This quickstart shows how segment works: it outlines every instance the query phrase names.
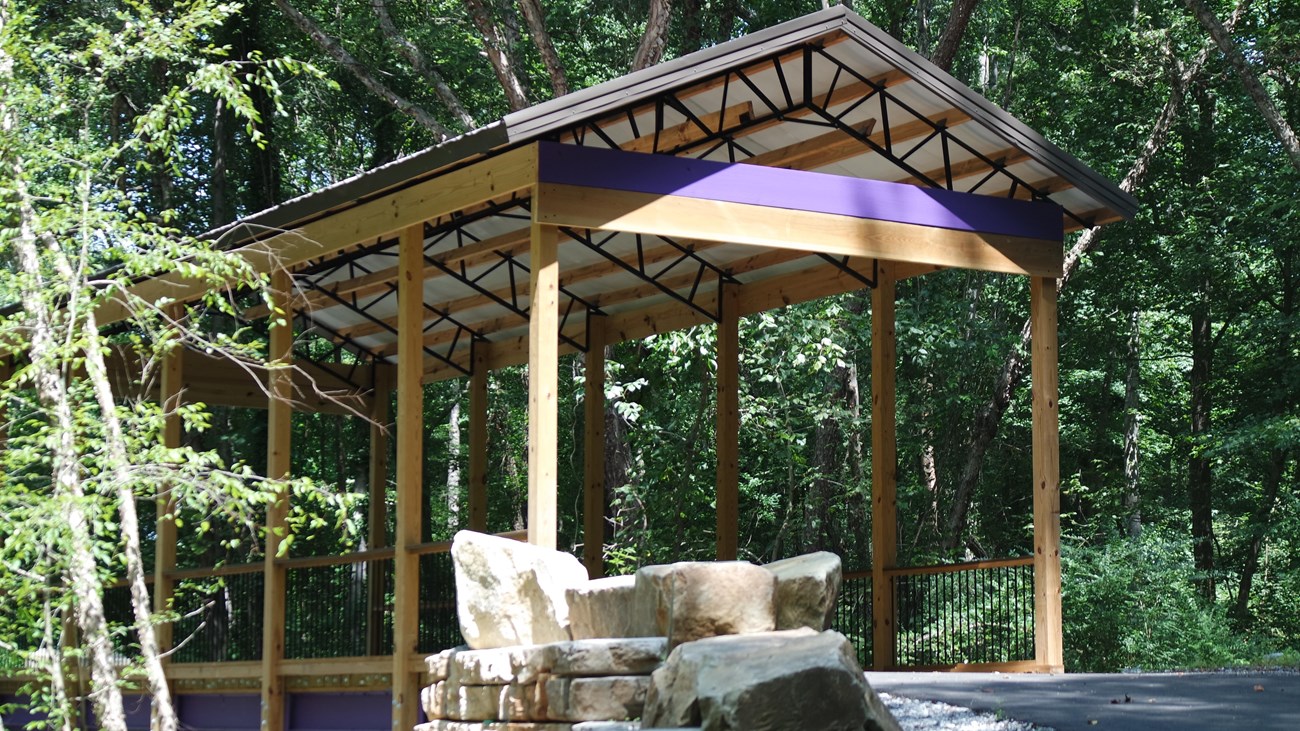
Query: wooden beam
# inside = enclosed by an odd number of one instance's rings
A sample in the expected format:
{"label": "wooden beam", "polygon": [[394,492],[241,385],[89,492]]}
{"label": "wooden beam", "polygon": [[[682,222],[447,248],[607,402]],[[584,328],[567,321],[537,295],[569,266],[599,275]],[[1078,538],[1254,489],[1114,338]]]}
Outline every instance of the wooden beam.
{"label": "wooden beam", "polygon": [[735,560],[738,554],[739,410],[738,402],[739,376],[739,313],[738,288],[734,285],[723,284],[721,290],[721,320],[717,325],[716,426],[716,455],[717,461],[716,484],[716,547],[718,560]]}
{"label": "wooden beam", "polygon": [[584,375],[584,501],[583,505],[584,533],[584,563],[591,579],[604,577],[604,550],[606,497],[605,470],[605,377],[604,316],[592,315],[588,319]]}
{"label": "wooden beam", "polygon": [[488,421],[488,352],[491,346],[486,342],[479,342],[474,345],[470,382],[469,400],[469,529],[486,533],[488,504],[487,483],[489,438]]}
{"label": "wooden beam", "polygon": [[[156,532],[153,593],[154,611],[159,613],[170,611],[174,590],[174,583],[166,574],[176,567],[177,548],[176,499],[169,485],[165,492],[156,496]],[[182,442],[182,419],[180,413],[184,383],[184,346],[178,343],[166,354],[162,369],[159,400],[164,412],[163,446],[168,449],[178,449]],[[173,622],[163,622],[155,625],[156,642],[165,662],[170,660],[169,651],[173,648]],[[175,321],[181,315],[177,308],[170,308],[169,317]]]}
{"label": "wooden beam", "polygon": [[416,224],[403,231],[400,238],[398,293],[399,320],[398,333],[399,346],[396,384],[397,398],[397,485],[394,574],[392,693],[393,704],[392,731],[409,731],[415,726],[419,708],[419,692],[416,675],[410,672],[409,666],[417,651],[419,616],[419,583],[418,558],[406,549],[420,542],[422,521],[423,403],[423,355],[420,344],[423,315],[423,226]]}
{"label": "wooden beam", "polygon": [[[280,667],[284,654],[286,610],[286,571],[274,561],[280,552],[286,526],[289,495],[283,483],[275,489],[280,492],[268,507],[264,559],[263,635],[261,665],[261,731],[282,731],[285,727],[285,693]],[[268,360],[281,365],[269,370],[267,478],[271,480],[287,480],[290,476],[292,421],[292,378],[289,369],[293,351],[293,311],[289,305],[291,282],[287,271],[277,270],[271,276],[271,295],[278,311],[272,313],[269,331]]]}
{"label": "wooden beam", "polygon": [[1057,292],[1055,278],[1033,277],[1031,281],[1031,351],[1034,555],[1035,637],[1035,659],[1041,670],[1049,672],[1064,672],[1060,550],[1059,427],[1058,383]]}
{"label": "wooden beam", "polygon": [[[513,288],[508,286],[492,291],[491,295],[477,294],[437,303],[427,309],[455,313],[496,303],[500,300],[510,301],[515,297],[527,297],[530,292],[530,282],[520,282]],[[567,287],[624,271],[624,267],[612,261],[602,261],[564,272],[560,280],[560,286]],[[645,251],[639,256],[634,253],[619,260],[629,266],[649,266],[682,256],[682,249],[668,244]],[[386,331],[384,325],[369,322],[338,329],[338,333],[354,338],[364,337]],[[424,342],[427,347],[449,342],[457,329],[453,326],[427,335]],[[689,246],[691,251],[698,252],[724,245],[719,242],[682,242],[682,246]],[[386,345],[373,349],[377,355],[386,356],[395,352],[395,345]],[[524,318],[513,314],[500,319],[521,324]],[[395,327],[396,317],[383,320],[386,325]],[[484,332],[477,326],[471,326],[476,332]]]}
{"label": "wooden beam", "polygon": [[[992,172],[990,165],[980,158],[972,158],[950,165],[950,172],[954,181],[959,179]],[[984,156],[995,162],[999,162],[1006,167],[1031,159],[1027,153],[1017,148],[1004,148]],[[924,172],[926,177],[942,185],[946,180],[949,171],[941,167]],[[916,177],[907,177],[894,182],[916,185],[929,185]]]}
{"label": "wooden beam", "polygon": [[[843,130],[835,130],[801,142],[793,144],[738,161],[742,163],[791,169],[814,170],[842,161],[865,155],[874,154],[874,150]],[[933,127],[924,121],[917,120],[896,126],[890,130],[890,141],[896,144],[931,134]],[[969,115],[953,109],[929,117],[930,121],[951,128],[970,121]],[[866,136],[877,145],[884,147],[886,143],[884,131],[873,133],[877,120],[871,119],[854,126],[855,132]]]}
{"label": "wooden beam", "polygon": [[528,444],[528,521],[529,543],[551,549],[556,547],[558,525],[557,506],[558,460],[557,442],[558,428],[558,373],[559,309],[558,302],[559,268],[557,257],[558,229],[535,222],[531,228],[530,266]]}
{"label": "wooden beam", "polygon": [[[668,150],[697,141],[709,134],[696,123],[689,120],[676,125],[665,128],[656,133],[646,134],[621,144],[621,149],[636,152],[653,152],[657,150]],[[727,125],[747,121],[753,117],[753,102],[745,102],[730,106],[721,111],[698,115],[698,119],[710,130],[725,129]]]}
{"label": "wooden beam", "polygon": [[[256,272],[265,273],[284,268],[291,268],[308,260],[330,256],[359,242],[384,236],[442,215],[455,212],[488,200],[501,198],[529,189],[536,179],[536,144],[516,148],[311,222],[297,228],[235,250]],[[182,302],[195,298],[211,288],[210,282],[192,280],[180,274],[170,273],[144,280],[131,288],[132,295],[152,303],[167,297]],[[107,325],[130,316],[131,308],[119,298],[105,303],[97,313],[100,324]]]}
{"label": "wooden beam", "polygon": [[544,223],[675,237],[686,237],[820,253],[990,271],[1056,277],[1062,273],[1063,251],[1060,241],[949,229],[848,216],[673,195],[660,195],[548,183],[538,186],[542,203],[533,213]]}
{"label": "wooden beam", "polygon": [[[376,372],[385,374],[382,379],[377,379],[368,415],[369,421],[370,448],[368,469],[369,489],[367,544],[368,549],[379,549],[389,545],[387,533],[387,488],[389,473],[389,457],[390,401],[392,394],[392,385],[387,369]],[[367,648],[370,655],[385,654],[383,629],[386,606],[386,584],[383,571],[367,571]]]}
{"label": "wooden beam", "polygon": [[871,334],[872,338],[872,574],[873,669],[881,670],[895,666],[894,643],[896,628],[892,584],[885,571],[896,564],[897,545],[896,475],[897,471],[895,370],[897,357],[895,335],[895,283],[891,264],[883,262],[879,266],[877,287],[872,290]]}

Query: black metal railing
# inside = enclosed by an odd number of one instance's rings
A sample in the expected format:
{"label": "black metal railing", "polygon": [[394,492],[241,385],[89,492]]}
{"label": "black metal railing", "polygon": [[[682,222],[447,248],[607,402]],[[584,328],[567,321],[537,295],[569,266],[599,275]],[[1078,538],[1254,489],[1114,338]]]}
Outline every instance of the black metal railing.
{"label": "black metal railing", "polygon": [[887,572],[891,580],[895,605],[894,663],[899,667],[918,668],[952,667],[958,665],[1020,662],[1034,659],[1034,598],[1032,557],[951,565],[892,569]]}
{"label": "black metal railing", "polygon": [[387,558],[291,568],[287,569],[286,600],[285,657],[293,659],[349,657],[390,654],[392,646],[391,593],[393,561]]}
{"label": "black metal railing", "polygon": [[419,602],[419,630],[417,648],[420,653],[434,653],[463,644],[456,607],[456,591],[452,558],[447,550],[425,553],[419,556],[420,591]]}
{"label": "black metal railing", "polygon": [[182,579],[175,584],[173,607],[178,616],[172,630],[174,651],[172,658],[175,663],[261,660],[264,593],[264,578],[259,563],[242,572]]}
{"label": "black metal railing", "polygon": [[845,572],[837,603],[833,628],[850,640],[856,650],[859,663],[865,669],[870,669],[872,665],[872,577],[870,571],[862,572]]}

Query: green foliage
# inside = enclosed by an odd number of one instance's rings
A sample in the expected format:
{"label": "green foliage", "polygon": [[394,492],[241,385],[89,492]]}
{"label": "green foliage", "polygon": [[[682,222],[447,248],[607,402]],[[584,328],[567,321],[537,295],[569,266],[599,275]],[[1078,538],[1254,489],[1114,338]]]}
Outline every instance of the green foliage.
{"label": "green foliage", "polygon": [[1196,593],[1192,582],[1194,574],[1188,537],[1150,528],[1138,541],[1116,537],[1100,545],[1066,544],[1063,555],[1066,666],[1080,672],[1110,672],[1127,668],[1147,669],[1214,668],[1253,662],[1259,658],[1259,649],[1234,634],[1223,607],[1209,605]]}

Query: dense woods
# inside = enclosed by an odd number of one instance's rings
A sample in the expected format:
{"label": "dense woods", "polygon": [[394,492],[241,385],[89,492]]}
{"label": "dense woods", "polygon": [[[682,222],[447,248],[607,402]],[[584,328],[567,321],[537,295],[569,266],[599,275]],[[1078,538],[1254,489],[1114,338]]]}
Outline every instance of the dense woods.
{"label": "dense woods", "polygon": [[[1300,5],[1289,0],[857,0],[853,9],[1136,195],[1142,206],[1135,220],[1067,237],[1067,275],[1060,299],[1062,509],[1066,666],[1077,671],[1183,667],[1300,660],[1300,239],[1300,144]],[[134,261],[116,248],[166,259],[169,245],[491,122],[511,111],[816,10],[816,0],[579,0],[279,1],[238,6],[196,3],[0,0],[0,112],[0,247],[5,305],[33,293],[21,261],[32,215],[53,231],[101,232],[72,264],[78,271]],[[1028,300],[1022,280],[954,270],[904,280],[898,288],[900,564],[1025,555],[1030,551],[1030,422],[1026,355]],[[822,548],[840,553],[848,570],[870,566],[870,296],[864,291],[750,317],[741,322],[741,557],[761,562]],[[607,566],[616,573],[649,563],[710,557],[714,549],[714,328],[702,327],[611,347],[607,353]],[[245,465],[265,465],[265,413],[218,409],[188,416],[188,448],[222,477],[218,489],[183,506],[180,551],[181,566],[256,559],[258,540],[231,499],[265,500],[255,487],[232,493]],[[316,481],[299,505],[326,518],[301,518],[290,551],[298,556],[356,548],[364,537],[368,424],[356,417],[299,414],[294,420],[294,473]],[[53,516],[33,513],[47,463],[22,439],[10,442],[0,483],[0,592],[31,592],[30,568],[58,566],[40,532]],[[426,540],[446,538],[465,523],[465,382],[430,384],[426,399]],[[491,530],[522,528],[525,496],[526,377],[508,368],[490,378]],[[561,373],[561,543],[581,553],[582,358],[566,358]],[[90,502],[83,527],[101,578],[121,575],[122,505],[131,488]],[[0,652],[16,649],[18,635],[54,631],[36,603],[0,608]],[[260,347],[266,327],[217,314],[204,327],[225,332],[220,343]],[[24,392],[41,384],[26,380],[7,389],[10,433],[34,433]],[[35,336],[10,308],[3,335],[11,355],[36,347]],[[51,222],[79,201],[109,211],[91,225]],[[84,406],[68,419],[94,419],[95,395],[74,393]],[[150,522],[149,488],[141,481],[135,495]],[[134,533],[149,561],[151,527]],[[146,452],[146,440],[127,435],[123,447]]]}

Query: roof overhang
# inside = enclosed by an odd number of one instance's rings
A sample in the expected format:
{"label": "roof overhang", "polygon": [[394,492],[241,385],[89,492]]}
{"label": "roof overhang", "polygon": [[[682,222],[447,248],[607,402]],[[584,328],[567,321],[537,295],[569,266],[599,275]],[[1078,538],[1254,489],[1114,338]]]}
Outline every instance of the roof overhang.
{"label": "roof overhang", "polygon": [[[515,113],[494,125],[212,232],[263,272],[285,267],[294,274],[304,326],[367,359],[390,360],[395,353],[397,235],[421,225],[425,260],[425,348],[429,378],[466,372],[473,348],[489,347],[493,366],[516,362],[527,330],[529,228],[535,224],[559,227],[564,348],[583,349],[586,316],[605,316],[607,332],[628,338],[716,319],[720,285],[738,284],[741,311],[755,311],[873,284],[877,260],[897,262],[903,274],[958,267],[1043,276],[1060,276],[1062,232],[1130,216],[1136,207],[1132,197],[850,11],[839,6]],[[165,275],[137,285],[145,298],[193,298],[196,285]],[[105,322],[125,315],[105,311]]]}

